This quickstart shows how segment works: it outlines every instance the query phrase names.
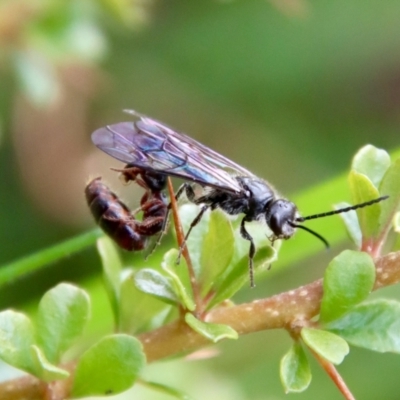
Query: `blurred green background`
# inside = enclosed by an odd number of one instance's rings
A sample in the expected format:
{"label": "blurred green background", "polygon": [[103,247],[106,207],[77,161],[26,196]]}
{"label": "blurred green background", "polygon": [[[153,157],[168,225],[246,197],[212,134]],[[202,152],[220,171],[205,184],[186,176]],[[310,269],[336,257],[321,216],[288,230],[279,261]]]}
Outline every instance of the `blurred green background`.
{"label": "blurred green background", "polygon": [[[332,178],[348,169],[352,155],[366,142],[391,150],[399,147],[400,104],[400,1],[314,1],[299,0],[199,1],[169,0],[75,0],[3,0],[0,4],[0,266],[94,227],[83,197],[83,190],[88,177],[101,176],[134,205],[141,193],[133,187],[123,188],[108,167],[120,167],[119,163],[94,148],[90,141],[90,133],[99,126],[128,119],[120,110],[131,107],[185,132],[271,182],[288,197]],[[198,399],[286,399],[279,381],[279,360],[290,344],[289,336],[281,332],[266,332],[220,344],[220,356],[201,361],[171,361],[150,366],[147,377],[184,389]],[[34,301],[48,288],[60,281],[71,281],[98,289],[100,266],[96,251],[92,248],[3,288],[0,294],[0,307],[22,307]],[[400,386],[397,375],[400,364],[399,357],[354,349],[339,369],[358,399],[398,399]],[[306,283],[322,275],[321,266],[336,253],[332,252],[259,281],[256,291],[245,290],[238,301],[265,296]],[[313,364],[314,379],[308,392],[290,396],[302,399],[339,399],[340,395],[328,378]],[[298,207],[305,213],[323,211],[339,200],[349,201],[341,194],[327,203],[317,198]],[[136,387],[127,398],[163,399],[168,397]],[[386,289],[388,297],[396,294],[396,288]]]}

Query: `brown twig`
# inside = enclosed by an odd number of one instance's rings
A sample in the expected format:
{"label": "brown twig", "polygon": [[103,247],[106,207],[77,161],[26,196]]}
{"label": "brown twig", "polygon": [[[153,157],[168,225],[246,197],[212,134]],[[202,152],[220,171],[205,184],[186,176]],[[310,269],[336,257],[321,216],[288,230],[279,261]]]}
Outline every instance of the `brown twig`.
{"label": "brown twig", "polygon": [[[207,316],[207,321],[229,325],[241,335],[268,329],[286,328],[294,321],[308,321],[318,314],[323,293],[322,284],[322,278],[307,285],[280,294],[272,297],[230,307],[221,307],[211,311]],[[196,333],[180,320],[155,330],[142,334],[138,337],[142,343],[148,362],[152,362],[170,356],[195,350],[210,343],[206,338]],[[44,400],[43,391],[46,385],[37,379],[29,376],[6,382],[0,383],[0,400],[26,399],[31,400]],[[400,252],[396,252],[376,259],[376,279],[374,290],[400,282]]]}
{"label": "brown twig", "polygon": [[184,248],[183,246],[182,254],[186,262],[188,269],[190,280],[191,285],[196,306],[196,312],[201,313],[201,300],[198,285],[188,249],[185,242],[185,237],[182,226],[180,220],[178,210],[177,203],[173,186],[170,178],[168,176],[168,189],[170,197],[171,210],[173,215],[175,231],[176,231],[177,241],[179,248],[185,243]]}

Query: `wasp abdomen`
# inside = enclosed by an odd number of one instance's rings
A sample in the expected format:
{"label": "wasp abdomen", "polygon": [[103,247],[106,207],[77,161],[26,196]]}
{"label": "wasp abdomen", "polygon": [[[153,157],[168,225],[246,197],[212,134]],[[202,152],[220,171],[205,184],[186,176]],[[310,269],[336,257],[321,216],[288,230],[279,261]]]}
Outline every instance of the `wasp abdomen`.
{"label": "wasp abdomen", "polygon": [[129,209],[101,180],[101,178],[95,178],[86,186],[85,191],[86,199],[92,214],[98,224],[105,233],[109,236],[122,248],[126,250],[133,251],[142,250],[145,246],[148,239],[138,231],[138,223],[132,215]]}

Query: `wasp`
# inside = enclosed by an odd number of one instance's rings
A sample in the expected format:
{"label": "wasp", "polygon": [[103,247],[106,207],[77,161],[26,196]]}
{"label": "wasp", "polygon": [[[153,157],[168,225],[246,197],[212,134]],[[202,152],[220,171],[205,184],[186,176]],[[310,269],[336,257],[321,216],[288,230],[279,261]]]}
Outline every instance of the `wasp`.
{"label": "wasp", "polygon": [[[166,181],[160,178],[175,177],[186,180],[174,195],[178,198],[185,191],[188,200],[201,207],[199,213],[189,227],[185,240],[207,210],[220,209],[230,215],[243,214],[240,226],[240,235],[249,242],[249,265],[250,285],[254,287],[253,259],[256,251],[254,240],[246,228],[246,224],[253,221],[258,221],[266,224],[272,233],[268,238],[273,242],[278,239],[290,239],[298,228],[305,230],[317,237],[328,247],[328,242],[319,234],[301,224],[307,220],[336,214],[371,205],[388,198],[385,196],[357,205],[337,210],[305,217],[301,217],[295,204],[279,195],[272,185],[231,160],[184,134],[179,133],[160,122],[131,110],[124,110],[135,117],[134,121],[117,123],[96,130],[92,135],[92,141],[100,149],[109,155],[128,164],[122,171],[125,180],[135,180],[139,174],[148,189],[147,175],[155,177],[158,193],[165,189]],[[202,189],[198,195],[195,190],[198,185]],[[164,214],[167,219],[168,210]]]}

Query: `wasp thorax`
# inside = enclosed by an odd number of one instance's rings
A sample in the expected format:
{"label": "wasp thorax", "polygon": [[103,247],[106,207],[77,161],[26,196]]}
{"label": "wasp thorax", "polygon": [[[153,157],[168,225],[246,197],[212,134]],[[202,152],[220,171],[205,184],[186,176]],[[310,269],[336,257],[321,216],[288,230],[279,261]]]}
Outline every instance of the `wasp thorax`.
{"label": "wasp thorax", "polygon": [[297,211],[295,204],[287,200],[282,199],[278,199],[270,205],[266,213],[266,220],[268,225],[276,237],[277,238],[286,239],[291,237],[294,233],[294,228],[292,224],[295,220]]}

